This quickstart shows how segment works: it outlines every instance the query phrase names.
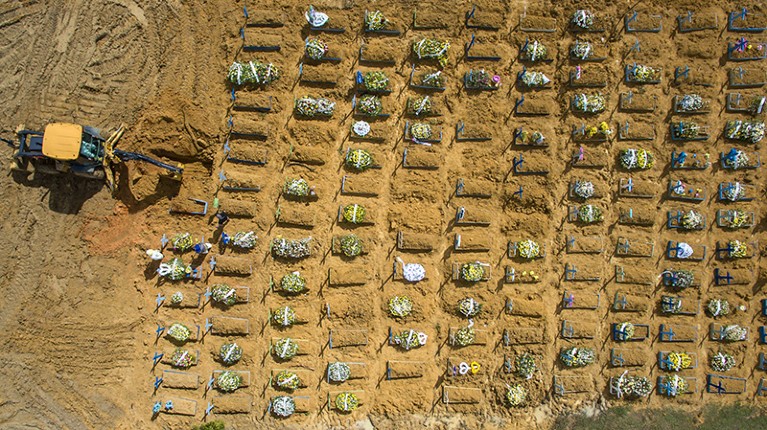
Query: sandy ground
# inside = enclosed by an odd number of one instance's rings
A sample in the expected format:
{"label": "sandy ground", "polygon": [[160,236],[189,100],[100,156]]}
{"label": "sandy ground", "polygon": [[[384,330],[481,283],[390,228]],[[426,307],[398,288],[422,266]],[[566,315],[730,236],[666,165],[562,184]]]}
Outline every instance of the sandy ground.
{"label": "sandy ground", "polygon": [[[608,57],[581,67],[606,81],[607,111],[591,118],[570,112],[571,97],[583,91],[567,85],[575,66],[567,53],[576,36],[564,28],[576,2],[517,3],[500,8],[479,2],[478,19],[500,22],[500,32],[476,30],[479,50],[500,55],[500,62],[467,62],[461,51],[473,32],[461,24],[470,2],[417,4],[419,22],[446,22],[447,28],[424,30],[411,28],[415,2],[316,2],[346,33],[322,35],[342,62],[324,66],[338,85],[317,87],[297,82],[305,35],[304,4],[248,5],[253,20],[266,7],[285,19],[283,28],[247,28],[246,41],[278,40],[281,52],[260,54],[240,52],[243,2],[78,1],[70,2],[5,1],[0,4],[0,121],[6,138],[20,122],[36,129],[51,121],[73,121],[109,130],[128,124],[121,146],[187,166],[181,184],[162,177],[157,168],[129,163],[121,170],[121,187],[114,199],[100,184],[64,177],[7,175],[1,178],[3,219],[0,232],[11,250],[0,257],[0,285],[6,292],[2,305],[0,424],[3,428],[185,428],[202,420],[207,404],[214,404],[212,416],[240,428],[371,428],[546,428],[552,416],[566,410],[591,410],[624,402],[609,395],[607,380],[625,370],[610,366],[611,349],[622,348],[641,365],[627,370],[654,380],[663,374],[655,357],[659,351],[682,350],[697,353],[699,366],[685,374],[698,379],[697,393],[670,400],[655,393],[635,404],[687,408],[724,398],[706,393],[707,357],[723,348],[739,361],[726,375],[747,378],[746,391],[723,400],[761,402],[755,391],[764,372],[758,369],[761,287],[760,246],[752,259],[734,263],[714,258],[717,240],[764,240],[762,170],[731,173],[716,166],[700,171],[669,171],[670,151],[709,153],[714,164],[734,145],[721,137],[725,121],[744,117],[724,110],[726,94],[764,95],[764,88],[736,90],[727,86],[727,71],[739,65],[764,76],[765,61],[727,62],[726,44],[742,36],[757,44],[762,36],[726,32],[726,16],[735,3],[682,1],[629,3],[579,2],[603,19],[605,32],[582,35]],[[246,278],[207,273],[209,257],[195,260],[206,272],[202,282],[160,283],[144,256],[144,249],[159,247],[159,237],[187,231],[214,243],[212,254],[234,254],[220,245],[212,211],[205,217],[168,215],[168,208],[194,197],[212,201],[217,196],[224,211],[247,207],[248,216],[233,219],[224,231],[254,230],[259,238],[256,250],[236,256],[254,267]],[[408,87],[411,64],[410,42],[428,35],[451,40],[446,90],[435,97],[444,140],[427,150],[402,139],[407,98],[422,94]],[[174,348],[166,339],[155,339],[156,324],[178,321],[191,325],[219,316],[246,318],[251,326],[248,336],[228,337],[210,334],[185,348],[200,351],[200,363],[190,370],[202,383],[193,391],[151,386],[169,365],[151,366],[154,353]],[[371,55],[393,56],[396,65],[382,67],[392,80],[392,94],[383,97],[388,119],[372,122],[384,143],[350,141],[352,72],[378,69],[359,63],[357,51],[363,42]],[[704,314],[668,317],[657,310],[662,295],[675,295],[656,281],[663,269],[684,267],[697,271],[703,286],[684,293],[685,304],[719,297],[745,309],[718,321]],[[239,98],[273,96],[271,114],[232,110],[225,72],[232,60],[270,60],[282,69],[282,79],[264,90],[238,93]],[[308,371],[308,386],[294,394],[308,397],[309,413],[278,421],[265,412],[269,399],[279,393],[268,384],[271,371],[288,367]],[[709,141],[679,144],[668,139],[668,124],[684,118],[671,112],[672,97],[691,91],[711,100],[710,112],[693,119],[711,129]],[[181,291],[192,297],[218,282],[250,287],[250,302],[227,307],[155,308],[155,297]],[[233,339],[244,347],[243,360],[233,368],[251,372],[251,384],[230,395],[203,388],[213,371],[223,368],[214,358],[220,344]],[[630,176],[616,165],[617,152],[630,146],[652,150],[658,161],[653,169],[631,175],[636,182],[645,181],[653,197],[646,200],[618,198],[618,181]],[[554,62],[533,66],[554,80],[550,89],[520,92],[513,80],[525,65],[516,59],[519,45],[534,38],[547,45]],[[602,195],[592,201],[604,210],[605,221],[588,227],[567,222],[570,181],[590,179]],[[268,152],[268,164],[249,167],[223,161],[229,115],[236,125],[266,123],[271,136],[264,142],[230,139],[232,151],[248,154]],[[487,343],[457,349],[447,344],[449,330],[467,324],[454,310],[458,300],[469,295],[485,305],[474,323]],[[337,101],[335,116],[325,122],[292,117],[292,99],[307,95],[324,96]],[[313,256],[295,263],[275,259],[268,252],[271,238],[313,236]],[[697,207],[709,220],[703,232],[683,233],[666,229],[666,211]],[[484,67],[502,76],[503,86],[496,92],[468,93],[459,83],[465,71]],[[363,12],[380,8],[404,33],[397,37],[360,35]],[[491,280],[468,287],[450,279],[453,264],[479,260],[492,266]],[[352,231],[369,241],[370,253],[351,260],[330,253],[332,237]],[[598,363],[582,369],[563,369],[556,359],[560,348],[582,344],[596,349]],[[756,186],[755,201],[728,205],[715,200],[717,183],[737,180]],[[364,362],[364,377],[336,387],[323,380],[328,361]],[[268,354],[271,339],[284,336],[305,340],[309,354],[280,364]],[[624,65],[636,62],[664,68],[661,84],[637,86],[622,83]],[[309,294],[290,298],[269,291],[269,281],[296,269],[308,280]],[[650,325],[650,339],[626,346],[610,340],[610,324],[623,321]],[[725,346],[706,337],[711,322],[744,324],[750,332],[746,342]],[[405,352],[386,344],[388,328],[421,330],[430,337],[425,347]],[[724,208],[754,211],[756,226],[732,232],[715,227],[716,211]],[[506,257],[507,241],[532,238],[546,246],[545,258],[527,263]],[[608,121],[615,133],[609,143],[578,144],[570,138],[574,127]],[[358,174],[342,168],[343,152],[350,147],[371,150],[382,168]],[[700,262],[671,262],[663,255],[668,240],[707,246],[706,258]],[[280,198],[283,181],[300,176],[315,186],[319,199],[306,204]],[[706,200],[693,204],[669,200],[664,190],[669,181],[681,178],[706,191]],[[338,206],[353,203],[366,205],[375,224],[351,228],[335,222]],[[417,284],[405,284],[390,277],[395,258],[425,265],[429,279]],[[539,369],[529,381],[505,372],[503,363],[526,351],[539,356]],[[661,33],[624,33],[623,18],[634,6],[642,19],[662,15]],[[349,416],[326,408],[329,393],[359,390],[363,405]],[[153,402],[189,398],[198,404],[194,417],[150,413]],[[657,339],[660,325],[697,326],[697,341],[670,345]],[[306,323],[282,331],[268,324],[268,310],[291,305]],[[716,30],[678,33],[676,18],[692,9],[699,18],[717,17]],[[651,258],[615,256],[615,244],[622,237],[655,244]],[[394,294],[406,294],[416,302],[413,315],[399,322],[388,316],[386,302]],[[528,150],[512,145],[515,128],[543,131],[549,148]],[[404,252],[396,247],[397,232],[424,235],[435,247],[430,253]],[[506,384],[521,383],[529,392],[528,407],[510,410],[500,402]],[[218,189],[220,171],[231,177],[244,178],[261,186],[260,193],[229,193]],[[601,254],[574,254],[565,249],[569,237],[597,236],[605,248]],[[420,362],[421,378],[385,380],[387,362]],[[656,129],[656,138],[640,143],[614,138],[624,122]],[[330,349],[327,338],[331,329],[339,339],[347,329],[366,332],[367,345]],[[327,282],[329,270],[361,272],[369,279],[364,286],[334,287]],[[712,285],[714,268],[745,271],[747,284],[727,287]],[[600,295],[597,309],[562,310],[564,291],[584,297]],[[377,197],[354,197],[339,192],[344,175],[367,184]],[[454,378],[445,371],[450,363],[476,361],[483,367],[477,376]],[[618,108],[622,92],[657,105],[649,114]],[[453,195],[459,177],[490,192],[488,200]],[[529,165],[550,171],[546,176],[517,175],[510,170],[514,158],[523,155]],[[625,314],[611,310],[617,292],[628,292],[641,311]],[[537,273],[540,283],[504,283],[505,268]],[[529,33],[518,28],[523,13],[526,21],[546,25],[545,17],[556,19],[554,33]],[[400,163],[406,147],[415,158],[436,160],[435,170],[410,169]],[[620,212],[629,209],[653,222],[652,228],[617,224]],[[690,65],[692,78],[711,86],[673,85],[674,68]],[[464,388],[478,403],[444,405],[443,392]],[[536,343],[504,346],[503,331],[521,332],[529,328]],[[551,388],[555,376],[586,391],[557,397]],[[464,121],[467,134],[493,137],[485,142],[455,141],[456,122]],[[463,226],[453,221],[459,207],[490,226]],[[313,224],[300,228],[275,220],[278,208]],[[458,251],[452,248],[456,234],[474,242],[490,250]],[[617,266],[650,282],[622,284],[614,276]],[[526,116],[512,110],[520,95],[543,116]],[[565,281],[566,263],[599,281]],[[594,167],[572,167],[569,160],[582,147]],[[559,332],[563,323],[594,339],[564,339]],[[222,414],[233,399],[245,399],[244,414]],[[292,163],[297,154],[317,154],[323,165]],[[518,314],[503,311],[507,300],[524,305]],[[762,143],[737,146],[766,156]]]}

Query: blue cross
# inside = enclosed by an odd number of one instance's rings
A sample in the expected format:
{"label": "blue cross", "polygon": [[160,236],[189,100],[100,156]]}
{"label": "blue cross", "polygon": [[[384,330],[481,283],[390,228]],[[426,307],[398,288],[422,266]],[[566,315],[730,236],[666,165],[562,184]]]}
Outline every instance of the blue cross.
{"label": "blue cross", "polygon": [[156,331],[156,336],[159,338],[161,334],[162,334],[165,329],[164,326],[158,325]]}
{"label": "blue cross", "polygon": [[235,96],[236,91],[234,87],[231,90],[231,101],[235,101],[236,99],[236,94]]}
{"label": "blue cross", "polygon": [[155,391],[159,388],[163,381],[163,378],[159,377],[155,377],[154,386]]}
{"label": "blue cross", "polygon": [[153,357],[153,367],[156,366],[159,361],[163,358],[164,354],[156,351]]}
{"label": "blue cross", "polygon": [[672,327],[670,326],[668,327],[668,331],[665,331],[666,325],[662,323],[661,328],[660,335],[661,339],[671,341],[675,338],[675,334]]}
{"label": "blue cross", "polygon": [[243,7],[244,18],[245,17],[247,19],[249,18],[249,14],[248,13],[246,5],[245,7]]}
{"label": "blue cross", "polygon": [[471,39],[467,47],[466,48],[467,53],[474,45],[476,40],[474,34],[472,34],[471,37]]}
{"label": "blue cross", "polygon": [[209,402],[208,405],[205,410],[205,416],[206,416],[210,414],[214,407],[214,405],[213,404]]}
{"label": "blue cross", "polygon": [[226,178],[223,168],[219,173],[219,178],[220,182],[222,182],[226,181],[227,177]]}
{"label": "blue cross", "polygon": [[158,308],[161,306],[165,299],[165,297],[160,294],[162,293],[158,293],[156,300],[156,308]]}
{"label": "blue cross", "polygon": [[209,322],[209,319],[206,318],[204,327],[204,331],[207,333],[212,327],[212,323]]}
{"label": "blue cross", "polygon": [[637,20],[638,16],[638,12],[636,11],[634,11],[631,17],[628,18],[626,22],[628,24],[632,22]]}
{"label": "blue cross", "polygon": [[167,244],[169,241],[166,235],[164,234],[163,234],[160,240],[161,244],[161,249],[164,249]]}
{"label": "blue cross", "polygon": [[519,196],[517,197],[520,199],[521,199],[523,194],[523,188],[520,184],[519,188],[520,189],[512,194],[513,195]]}
{"label": "blue cross", "polygon": [[574,300],[575,298],[574,294],[569,294],[563,298],[564,307],[569,308],[575,307],[574,306]]}

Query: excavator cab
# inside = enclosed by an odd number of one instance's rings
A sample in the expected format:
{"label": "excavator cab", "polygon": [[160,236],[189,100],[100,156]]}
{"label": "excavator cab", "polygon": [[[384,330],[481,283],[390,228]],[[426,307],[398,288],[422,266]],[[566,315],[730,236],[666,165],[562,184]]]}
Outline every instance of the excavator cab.
{"label": "excavator cab", "polygon": [[12,160],[11,169],[24,172],[34,171],[49,174],[69,173],[82,177],[106,181],[108,187],[113,191],[116,183],[112,169],[115,164],[129,160],[142,160],[167,170],[173,179],[180,179],[183,172],[183,165],[170,165],[141,154],[119,150],[114,147],[124,132],[124,126],[120,126],[107,140],[95,128],[68,123],[51,123],[46,126],[44,132],[22,129],[18,130],[18,149]]}

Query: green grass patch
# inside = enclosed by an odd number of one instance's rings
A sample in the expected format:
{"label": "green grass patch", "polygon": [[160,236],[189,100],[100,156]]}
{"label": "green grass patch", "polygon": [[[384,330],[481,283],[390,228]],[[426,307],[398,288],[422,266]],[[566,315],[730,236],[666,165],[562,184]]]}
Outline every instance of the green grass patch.
{"label": "green grass patch", "polygon": [[651,429],[676,429],[683,430],[687,429],[706,430],[760,430],[767,429],[767,417],[764,410],[757,407],[740,404],[733,405],[710,405],[697,412],[689,412],[671,407],[663,409],[635,409],[629,406],[622,406],[611,408],[603,413],[590,417],[578,414],[563,415],[557,418],[552,430],[620,430]]}

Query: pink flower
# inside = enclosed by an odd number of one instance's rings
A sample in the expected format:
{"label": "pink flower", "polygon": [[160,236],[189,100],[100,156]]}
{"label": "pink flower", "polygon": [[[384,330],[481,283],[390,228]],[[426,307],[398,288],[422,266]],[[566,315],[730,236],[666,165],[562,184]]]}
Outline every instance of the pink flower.
{"label": "pink flower", "polygon": [[500,83],[501,79],[502,78],[498,75],[494,75],[492,79],[496,84],[499,83]]}

